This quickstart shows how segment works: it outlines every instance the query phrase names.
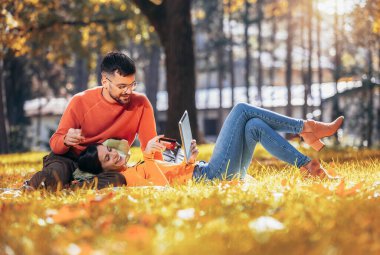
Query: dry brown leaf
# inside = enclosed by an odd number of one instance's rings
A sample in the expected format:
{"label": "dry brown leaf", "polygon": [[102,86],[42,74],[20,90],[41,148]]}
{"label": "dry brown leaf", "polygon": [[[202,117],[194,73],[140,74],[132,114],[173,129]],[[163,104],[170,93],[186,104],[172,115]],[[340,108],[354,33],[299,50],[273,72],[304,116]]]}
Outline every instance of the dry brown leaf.
{"label": "dry brown leaf", "polygon": [[57,214],[53,215],[52,218],[56,224],[57,223],[60,224],[69,222],[75,219],[86,217],[88,216],[88,214],[86,210],[82,209],[77,209],[71,208],[68,206],[63,206],[63,207],[59,209]]}
{"label": "dry brown leaf", "polygon": [[345,183],[343,179],[337,187],[335,193],[340,196],[344,197],[345,196],[353,195],[354,194],[362,187],[362,183],[359,183],[348,189],[345,188]]}
{"label": "dry brown leaf", "polygon": [[152,214],[145,214],[141,215],[139,220],[141,224],[142,224],[149,227],[155,225],[157,223],[157,219],[158,220],[156,215]]}
{"label": "dry brown leaf", "polygon": [[95,206],[100,207],[102,208],[106,206],[115,195],[114,191],[109,193],[104,195],[98,195],[92,198],[88,203],[91,206]]}
{"label": "dry brown leaf", "polygon": [[329,190],[329,189],[325,187],[320,183],[317,183],[313,184],[310,188],[310,190],[316,193],[324,195],[329,195],[333,193]]}
{"label": "dry brown leaf", "polygon": [[133,242],[146,244],[149,243],[152,237],[152,234],[149,228],[146,227],[141,225],[130,225],[132,226],[128,226],[124,232],[122,234],[123,238],[128,241]]}

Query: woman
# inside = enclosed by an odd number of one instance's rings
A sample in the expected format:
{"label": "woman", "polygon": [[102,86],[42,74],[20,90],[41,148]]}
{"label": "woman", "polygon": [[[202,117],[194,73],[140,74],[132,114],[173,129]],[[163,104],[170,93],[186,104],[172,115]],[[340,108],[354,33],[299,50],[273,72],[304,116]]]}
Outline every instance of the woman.
{"label": "woman", "polygon": [[153,156],[155,152],[161,151],[166,147],[157,141],[161,136],[156,137],[150,140],[144,152],[144,162],[131,167],[126,166],[129,157],[123,157],[115,150],[100,144],[92,144],[79,156],[78,165],[81,170],[97,174],[104,171],[119,171],[125,178],[128,186],[157,185],[166,185],[174,183],[184,183],[190,179],[199,180],[203,177],[207,180],[220,179],[244,178],[251,161],[256,144],[260,142],[267,151],[277,158],[299,168],[303,174],[323,179],[324,177],[332,178],[317,160],[312,160],[298,151],[286,140],[277,133],[282,132],[300,135],[306,143],[316,150],[322,149],[324,145],[320,139],[335,134],[343,122],[343,115],[330,123],[317,122],[312,120],[295,119],[244,103],[240,103],[235,106],[229,114],[224,123],[215,145],[214,151],[209,163],[195,161],[198,154],[198,151],[195,140],[191,143],[192,155],[189,163],[176,164],[154,160]]}

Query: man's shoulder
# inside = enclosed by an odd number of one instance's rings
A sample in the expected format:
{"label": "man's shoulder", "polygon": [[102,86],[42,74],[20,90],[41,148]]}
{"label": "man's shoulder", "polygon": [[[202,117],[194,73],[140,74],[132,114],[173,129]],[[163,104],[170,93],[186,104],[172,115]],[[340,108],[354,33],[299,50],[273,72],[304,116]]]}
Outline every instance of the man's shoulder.
{"label": "man's shoulder", "polygon": [[97,102],[98,100],[98,96],[102,88],[103,87],[98,86],[98,87],[91,88],[84,91],[80,92],[76,94],[72,97],[72,101],[81,102],[85,102],[85,101],[89,102],[94,101],[92,102]]}
{"label": "man's shoulder", "polygon": [[137,92],[133,92],[133,99],[132,97],[133,102],[137,104],[138,105],[148,105],[146,104],[150,105],[150,102],[146,95],[142,93]]}

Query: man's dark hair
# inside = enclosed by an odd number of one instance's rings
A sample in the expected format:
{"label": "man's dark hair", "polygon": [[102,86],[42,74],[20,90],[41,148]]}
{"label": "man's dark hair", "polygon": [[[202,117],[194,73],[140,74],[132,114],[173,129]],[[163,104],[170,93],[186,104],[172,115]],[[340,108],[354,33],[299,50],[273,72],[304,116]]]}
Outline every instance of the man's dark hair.
{"label": "man's dark hair", "polygon": [[88,145],[86,149],[80,153],[78,160],[78,166],[81,171],[83,171],[94,174],[98,174],[102,172],[104,172],[103,171],[100,160],[99,161],[98,155],[97,146],[102,145],[99,143],[94,143],[96,144],[92,144]]}
{"label": "man's dark hair", "polygon": [[125,54],[120,52],[110,52],[106,54],[106,55],[103,59],[101,65],[101,72],[105,72],[110,74],[114,74],[116,70],[119,75],[124,76],[132,75],[136,73],[136,69],[134,61]]}

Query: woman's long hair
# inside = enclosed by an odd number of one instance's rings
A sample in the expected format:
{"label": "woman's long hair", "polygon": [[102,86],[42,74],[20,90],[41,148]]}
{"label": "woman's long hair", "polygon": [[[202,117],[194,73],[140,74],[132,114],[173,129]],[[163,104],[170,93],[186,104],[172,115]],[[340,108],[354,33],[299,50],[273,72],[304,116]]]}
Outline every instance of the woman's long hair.
{"label": "woman's long hair", "polygon": [[97,146],[102,145],[103,144],[98,143],[94,143],[87,146],[87,148],[80,153],[78,160],[78,166],[80,170],[90,173],[94,174],[98,174],[103,172],[103,171],[100,160],[99,161]]}

